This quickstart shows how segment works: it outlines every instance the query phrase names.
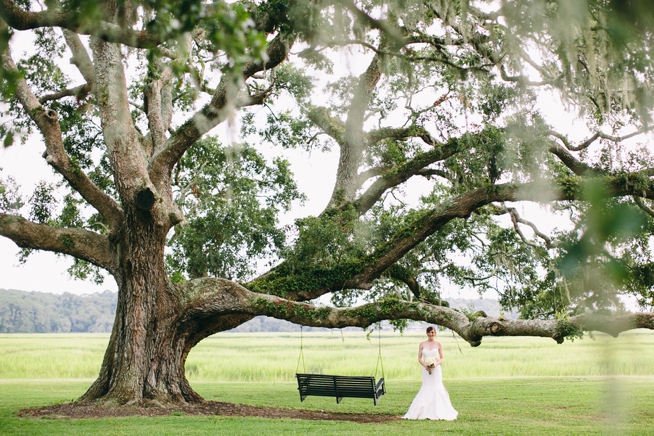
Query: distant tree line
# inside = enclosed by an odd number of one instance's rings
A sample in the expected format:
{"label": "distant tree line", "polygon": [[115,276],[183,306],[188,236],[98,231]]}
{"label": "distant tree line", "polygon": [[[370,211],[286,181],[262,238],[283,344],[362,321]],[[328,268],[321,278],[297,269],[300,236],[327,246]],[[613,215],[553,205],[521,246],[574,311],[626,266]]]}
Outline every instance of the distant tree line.
{"label": "distant tree line", "polygon": [[[101,293],[78,295],[69,293],[57,294],[32,291],[33,292],[0,289],[0,333],[46,333],[69,332],[110,332],[114,321],[117,299],[117,294],[107,290]],[[259,316],[230,331],[233,332],[294,332],[300,330],[300,326],[284,320]],[[490,316],[499,316],[499,305],[496,300],[486,299],[473,300],[461,299],[452,299],[452,307],[471,311],[482,310]],[[305,331],[324,330],[305,326]]]}
{"label": "distant tree line", "polygon": [[56,294],[32,291],[0,290],[0,333],[42,333],[65,332],[109,332],[113,325],[117,299],[117,294],[109,291],[84,295],[75,295],[70,293]]}

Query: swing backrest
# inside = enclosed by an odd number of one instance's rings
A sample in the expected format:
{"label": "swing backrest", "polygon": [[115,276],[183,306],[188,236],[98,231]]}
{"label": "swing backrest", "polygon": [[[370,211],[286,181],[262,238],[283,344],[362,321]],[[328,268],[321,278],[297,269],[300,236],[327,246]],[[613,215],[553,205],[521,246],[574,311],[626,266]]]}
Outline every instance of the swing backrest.
{"label": "swing backrest", "polygon": [[359,398],[372,398],[376,406],[379,399],[385,392],[385,388],[384,377],[375,383],[375,377],[363,376],[347,376],[316,374],[296,374],[301,401],[303,401],[308,396],[324,396],[335,397],[338,404],[344,397]]}

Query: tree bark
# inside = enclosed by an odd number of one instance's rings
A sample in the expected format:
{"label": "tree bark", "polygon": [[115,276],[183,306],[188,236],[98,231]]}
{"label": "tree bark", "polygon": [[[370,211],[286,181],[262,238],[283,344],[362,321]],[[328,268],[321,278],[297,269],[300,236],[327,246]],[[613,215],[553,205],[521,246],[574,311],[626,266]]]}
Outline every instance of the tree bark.
{"label": "tree bark", "polygon": [[194,334],[191,327],[182,328],[178,323],[180,311],[180,291],[167,277],[164,262],[165,228],[158,226],[151,213],[134,207],[126,216],[126,230],[122,235],[119,244],[119,270],[115,276],[119,286],[119,294],[113,330],[98,378],[80,400],[84,401],[101,400],[119,404],[147,401],[158,403],[199,401],[201,397],[193,391],[184,375],[184,363],[193,343],[188,339]]}

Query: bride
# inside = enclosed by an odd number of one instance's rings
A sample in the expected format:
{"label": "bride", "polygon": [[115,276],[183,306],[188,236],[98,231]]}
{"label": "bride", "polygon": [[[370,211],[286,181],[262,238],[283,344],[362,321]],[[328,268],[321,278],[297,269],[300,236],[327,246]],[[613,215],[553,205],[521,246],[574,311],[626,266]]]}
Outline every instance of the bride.
{"label": "bride", "polygon": [[452,406],[450,400],[449,395],[442,382],[442,375],[441,364],[444,360],[442,347],[441,343],[435,340],[436,335],[436,331],[433,326],[429,326],[426,331],[428,339],[419,344],[418,360],[423,367],[422,372],[422,386],[413,401],[408,411],[402,418],[407,419],[456,420],[458,413]]}

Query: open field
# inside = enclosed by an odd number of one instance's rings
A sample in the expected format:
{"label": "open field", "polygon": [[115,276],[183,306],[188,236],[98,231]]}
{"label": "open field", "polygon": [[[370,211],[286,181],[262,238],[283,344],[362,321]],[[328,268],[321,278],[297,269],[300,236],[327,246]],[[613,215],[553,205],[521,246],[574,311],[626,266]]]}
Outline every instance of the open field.
{"label": "open field", "polygon": [[[445,379],[489,377],[536,376],[605,376],[609,375],[646,376],[654,375],[654,334],[649,332],[632,332],[623,334],[617,339],[603,335],[558,345],[550,339],[530,338],[485,338],[480,347],[473,348],[459,338],[455,339],[451,333],[440,332],[437,337],[444,345],[446,361],[443,368]],[[300,333],[221,333],[205,339],[191,351],[185,368],[190,381],[251,381],[274,382],[293,381],[300,350]],[[109,337],[109,334],[0,334],[0,379],[28,379],[93,378],[97,375]],[[378,338],[376,332],[368,341],[363,333],[342,333],[336,330],[331,333],[304,333],[303,338],[304,361],[307,372],[332,373],[351,375],[375,375],[378,352]],[[416,359],[418,343],[425,338],[423,334],[383,333],[381,339],[383,368],[387,379],[418,379],[420,369]]]}
{"label": "open field", "polygon": [[[651,434],[654,422],[654,333],[632,332],[615,339],[603,336],[559,345],[548,339],[486,338],[481,347],[473,348],[445,333],[438,333],[446,351],[444,379],[460,418],[454,422],[393,421],[381,424],[361,424],[346,422],[248,418],[173,416],[158,418],[137,417],[87,420],[46,419],[18,419],[14,414],[22,408],[70,401],[82,394],[98,371],[108,336],[91,334],[0,335],[0,434],[218,434],[232,435],[321,433],[325,434],[415,434],[441,432],[456,434],[557,434],[566,435]],[[300,344],[299,334],[223,334],[206,339],[192,351],[187,363],[187,375],[192,384],[206,399],[264,406],[352,413],[374,413],[402,416],[419,387],[419,367],[416,361],[417,344],[424,335],[385,333],[381,337],[383,362],[388,391],[376,408],[370,400],[345,399],[337,406],[334,399],[311,397],[301,404],[294,382]],[[305,333],[303,340],[304,357],[307,371],[356,375],[374,375],[378,346],[376,333],[367,342],[364,333]]]}

